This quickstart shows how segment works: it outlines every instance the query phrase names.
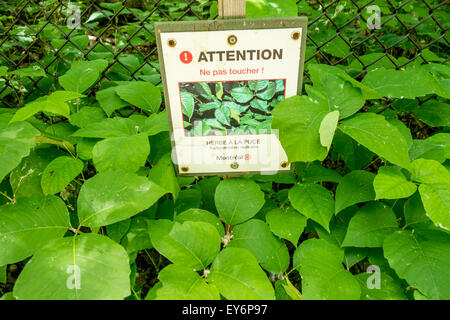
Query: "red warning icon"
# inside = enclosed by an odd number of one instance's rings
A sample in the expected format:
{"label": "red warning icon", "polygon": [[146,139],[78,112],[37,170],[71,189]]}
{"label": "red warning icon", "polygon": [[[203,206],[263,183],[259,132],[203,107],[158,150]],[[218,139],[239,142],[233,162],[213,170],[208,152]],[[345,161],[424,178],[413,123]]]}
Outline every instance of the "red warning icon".
{"label": "red warning icon", "polygon": [[193,60],[193,54],[188,51],[182,51],[180,55],[180,59],[182,63],[187,64],[191,63]]}

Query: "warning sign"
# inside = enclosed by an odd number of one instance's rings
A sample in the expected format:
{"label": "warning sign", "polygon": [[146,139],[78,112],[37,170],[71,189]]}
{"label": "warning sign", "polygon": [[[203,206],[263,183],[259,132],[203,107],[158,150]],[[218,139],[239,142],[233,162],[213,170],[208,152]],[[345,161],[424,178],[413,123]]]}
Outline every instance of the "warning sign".
{"label": "warning sign", "polygon": [[169,115],[173,147],[173,159],[180,175],[205,175],[237,173],[249,173],[272,174],[277,172],[290,170],[287,157],[278,139],[276,131],[271,128],[272,118],[272,111],[278,103],[291,96],[297,95],[301,88],[306,30],[306,18],[301,17],[286,19],[265,19],[162,23],[155,24],[166,103]]}

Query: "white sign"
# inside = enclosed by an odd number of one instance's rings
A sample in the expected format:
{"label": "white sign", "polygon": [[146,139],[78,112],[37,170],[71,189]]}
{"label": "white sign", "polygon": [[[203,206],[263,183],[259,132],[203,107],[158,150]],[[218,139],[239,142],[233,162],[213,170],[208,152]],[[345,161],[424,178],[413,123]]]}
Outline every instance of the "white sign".
{"label": "white sign", "polygon": [[252,173],[271,174],[281,171],[290,171],[287,157],[271,125],[272,118],[271,111],[277,103],[298,93],[299,85],[299,67],[301,54],[302,28],[291,28],[212,31],[160,32],[160,52],[162,56],[166,94],[168,101],[174,148],[172,157],[181,175],[208,175],[222,173]]}

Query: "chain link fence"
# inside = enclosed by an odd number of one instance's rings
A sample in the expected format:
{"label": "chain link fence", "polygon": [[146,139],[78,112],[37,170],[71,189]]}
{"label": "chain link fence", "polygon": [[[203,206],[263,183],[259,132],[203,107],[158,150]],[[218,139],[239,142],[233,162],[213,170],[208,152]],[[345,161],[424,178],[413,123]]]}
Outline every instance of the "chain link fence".
{"label": "chain link fence", "polygon": [[[160,84],[159,68],[153,23],[157,21],[170,21],[212,19],[217,19],[217,2],[204,0],[141,0],[97,1],[89,0],[73,2],[57,0],[34,1],[30,0],[0,0],[0,107],[16,107],[59,88],[58,77],[64,74],[76,60],[108,60],[108,66],[89,93],[93,94],[106,81],[119,81],[142,80]],[[372,68],[383,66],[387,68],[402,68],[408,65],[432,62],[447,63],[449,59],[450,14],[449,1],[417,0],[398,1],[392,0],[301,1],[297,2],[299,15],[307,15],[309,19],[306,64],[316,62],[342,66],[352,76],[359,78]]]}

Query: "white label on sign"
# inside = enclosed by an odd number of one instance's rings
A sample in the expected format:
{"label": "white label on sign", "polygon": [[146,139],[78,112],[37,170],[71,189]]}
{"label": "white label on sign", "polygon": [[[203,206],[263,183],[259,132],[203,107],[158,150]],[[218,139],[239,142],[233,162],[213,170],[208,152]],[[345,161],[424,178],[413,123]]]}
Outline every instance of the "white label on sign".
{"label": "white label on sign", "polygon": [[169,99],[175,149],[174,162],[186,173],[200,173],[207,174],[231,172],[257,172],[269,174],[288,170],[287,157],[271,125],[272,116],[270,112],[279,101],[297,94],[298,88],[298,76],[301,46],[301,27],[280,29],[233,30],[224,31],[176,32],[161,33],[162,51]]}

